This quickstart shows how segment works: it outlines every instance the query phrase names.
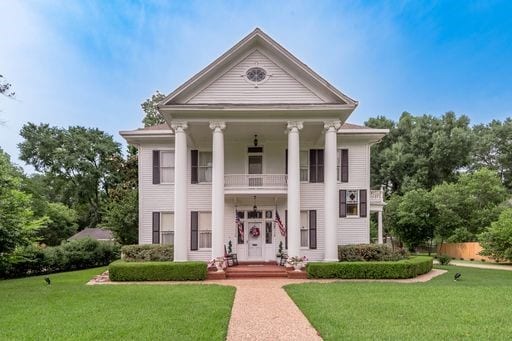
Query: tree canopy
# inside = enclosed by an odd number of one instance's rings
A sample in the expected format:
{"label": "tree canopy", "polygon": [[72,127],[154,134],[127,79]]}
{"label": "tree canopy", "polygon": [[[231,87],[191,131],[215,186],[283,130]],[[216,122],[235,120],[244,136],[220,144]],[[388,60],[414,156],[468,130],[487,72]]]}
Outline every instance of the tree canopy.
{"label": "tree canopy", "polygon": [[163,100],[166,96],[158,91],[156,91],[151,97],[141,104],[141,107],[145,115],[142,122],[145,128],[146,127],[160,124],[165,123],[165,121],[161,114],[158,111],[157,106],[159,102]]}

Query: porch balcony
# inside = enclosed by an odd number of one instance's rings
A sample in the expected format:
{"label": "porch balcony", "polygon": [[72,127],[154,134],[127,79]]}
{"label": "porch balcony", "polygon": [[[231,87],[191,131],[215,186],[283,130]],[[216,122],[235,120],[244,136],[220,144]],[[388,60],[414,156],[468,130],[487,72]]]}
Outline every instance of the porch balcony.
{"label": "porch balcony", "polygon": [[370,203],[373,204],[380,205],[384,204],[384,191],[381,189],[377,190],[370,190]]}
{"label": "porch balcony", "polygon": [[226,174],[224,181],[225,193],[230,194],[255,193],[281,193],[285,194],[287,190],[287,174]]}

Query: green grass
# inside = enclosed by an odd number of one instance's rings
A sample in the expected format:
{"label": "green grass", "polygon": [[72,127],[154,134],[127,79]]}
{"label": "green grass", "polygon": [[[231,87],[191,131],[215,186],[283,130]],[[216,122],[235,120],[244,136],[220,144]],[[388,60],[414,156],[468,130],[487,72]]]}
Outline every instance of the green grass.
{"label": "green grass", "polygon": [[30,340],[49,339],[53,340],[134,339],[163,340],[224,340],[227,334],[227,329],[236,288],[213,285],[186,284],[180,285],[119,285],[85,286],[86,281],[105,270],[96,268],[87,270],[50,275],[53,284],[47,287],[42,276],[19,279],[0,281],[0,340]]}
{"label": "green grass", "polygon": [[[508,340],[512,334],[512,326],[510,319],[512,308],[512,271],[488,270],[450,266],[440,267],[450,272],[425,283],[408,284],[398,283],[346,283],[314,283],[290,285],[284,288],[325,340],[355,339],[438,340],[468,339],[479,340]],[[454,282],[453,275],[458,272],[462,273],[461,281]]]}

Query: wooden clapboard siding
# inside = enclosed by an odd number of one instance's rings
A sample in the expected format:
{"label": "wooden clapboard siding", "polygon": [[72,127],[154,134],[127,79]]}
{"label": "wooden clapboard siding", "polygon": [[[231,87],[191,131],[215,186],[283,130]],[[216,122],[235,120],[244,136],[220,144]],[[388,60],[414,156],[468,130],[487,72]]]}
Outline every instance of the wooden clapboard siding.
{"label": "wooden clapboard siding", "polygon": [[170,212],[174,211],[174,184],[153,184],[153,150],[173,150],[173,141],[167,143],[151,144],[145,144],[139,147],[138,165],[139,169],[139,244],[152,244],[152,213],[166,211]]}
{"label": "wooden clapboard siding", "polygon": [[[189,104],[226,103],[324,103],[324,101],[310,90],[280,67],[273,62],[260,51],[256,50],[242,61],[225,73],[188,101]],[[246,70],[257,65],[265,69],[270,77],[256,88],[252,83],[247,81],[242,75],[245,75]]]}

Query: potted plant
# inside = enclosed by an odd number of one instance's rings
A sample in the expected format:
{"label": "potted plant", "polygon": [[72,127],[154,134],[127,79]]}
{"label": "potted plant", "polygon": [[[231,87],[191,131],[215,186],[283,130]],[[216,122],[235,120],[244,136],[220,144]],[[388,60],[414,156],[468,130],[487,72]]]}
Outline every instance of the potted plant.
{"label": "potted plant", "polygon": [[307,257],[305,256],[301,257],[297,256],[292,257],[288,258],[287,263],[294,267],[295,271],[301,271],[301,270],[305,265],[307,262]]}
{"label": "potted plant", "polygon": [[283,258],[285,259],[286,255],[284,252],[283,247],[283,243],[281,240],[279,243],[277,254],[276,253],[277,263],[280,265],[284,265]]}

